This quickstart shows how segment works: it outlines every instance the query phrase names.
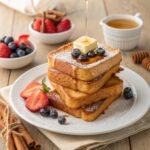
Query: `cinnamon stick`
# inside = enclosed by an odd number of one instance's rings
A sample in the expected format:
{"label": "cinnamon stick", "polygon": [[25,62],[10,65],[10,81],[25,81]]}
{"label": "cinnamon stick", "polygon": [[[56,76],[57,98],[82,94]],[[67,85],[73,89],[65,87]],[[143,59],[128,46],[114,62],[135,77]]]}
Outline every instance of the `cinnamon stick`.
{"label": "cinnamon stick", "polygon": [[[55,21],[57,17],[56,15],[52,14],[47,14],[46,12],[46,19],[50,19]],[[42,17],[42,13],[41,15],[40,13],[36,15],[37,18],[41,18]]]}
{"label": "cinnamon stick", "polygon": [[35,146],[35,150],[40,150],[41,149],[41,145],[40,144],[36,144]]}
{"label": "cinnamon stick", "polygon": [[58,17],[54,14],[50,14],[46,13],[46,18],[53,20],[54,20]]}
{"label": "cinnamon stick", "polygon": [[63,12],[61,12],[57,10],[53,10],[51,9],[47,11],[49,14],[55,14],[57,16],[62,17],[66,14]]}
{"label": "cinnamon stick", "polygon": [[14,133],[12,133],[12,134],[16,148],[18,150],[29,150],[29,149],[26,144],[23,138],[23,137],[20,136]]}
{"label": "cinnamon stick", "polygon": [[3,129],[4,127],[3,115],[5,107],[1,102],[0,105],[0,129]]}
{"label": "cinnamon stick", "polygon": [[[27,150],[31,149],[35,150],[35,149],[39,150],[41,147],[41,145],[36,143],[28,131],[14,113],[10,112],[9,108],[8,108],[7,104],[5,105],[0,99],[0,129],[4,129],[5,127],[9,125],[11,131],[7,133],[6,131],[6,133],[8,137],[7,142],[6,140],[7,145],[7,149],[10,150]],[[14,129],[13,130],[14,125],[22,125],[17,127],[19,128]],[[6,109],[9,109],[5,112],[7,113],[4,113]],[[5,123],[5,119],[7,120]],[[8,115],[8,118],[6,117]],[[8,130],[9,129],[5,130],[8,131]],[[3,115],[7,115],[5,116]]]}
{"label": "cinnamon stick", "polygon": [[19,132],[23,135],[23,137],[29,148],[31,148],[35,146],[35,141],[34,140],[28,131],[25,127],[21,127],[23,128],[19,128]]}
{"label": "cinnamon stick", "polygon": [[46,16],[46,12],[43,12],[42,16],[42,20],[41,31],[43,34],[45,31],[45,22]]}
{"label": "cinnamon stick", "polygon": [[[22,125],[19,129],[18,127],[18,131],[22,136],[27,146],[31,149],[33,149],[35,145],[35,141],[34,140],[28,131],[24,126],[22,123]],[[13,121],[11,123],[19,121],[18,120],[18,119],[15,114],[11,114],[10,120]]]}
{"label": "cinnamon stick", "polygon": [[10,134],[8,138],[8,145],[7,149],[10,150],[16,150],[15,143],[14,145],[14,140],[11,133]]}
{"label": "cinnamon stick", "polygon": [[[12,137],[14,142],[14,144],[17,150],[29,150],[28,146],[25,142],[22,136],[20,135],[18,135],[14,133],[12,133]],[[10,124],[13,123],[20,121],[19,120],[14,113],[11,113],[10,116],[9,122]]]}
{"label": "cinnamon stick", "polygon": [[[4,104],[0,103],[0,116],[3,116],[4,110],[6,106]],[[0,98],[0,100],[1,100],[1,99]]]}
{"label": "cinnamon stick", "polygon": [[[47,10],[46,13],[45,17],[48,19],[50,19],[57,22],[58,21],[59,21],[66,15],[64,14],[66,13],[55,10]],[[42,16],[43,18],[43,13],[38,13],[36,16],[41,18]],[[41,32],[42,32],[42,31],[41,30]]]}
{"label": "cinnamon stick", "polygon": [[0,119],[0,129],[3,129],[4,127],[4,123],[2,119]]}

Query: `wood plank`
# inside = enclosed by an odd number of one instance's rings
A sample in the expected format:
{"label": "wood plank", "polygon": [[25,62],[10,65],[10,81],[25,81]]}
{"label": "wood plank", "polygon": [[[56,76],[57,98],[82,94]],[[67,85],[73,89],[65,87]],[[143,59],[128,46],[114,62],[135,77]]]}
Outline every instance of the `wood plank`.
{"label": "wood plank", "polygon": [[[0,5],[0,12],[1,16],[0,21],[0,37],[4,36],[5,35],[11,35],[12,29],[13,19],[14,15],[14,11],[10,9],[9,9],[3,5],[1,3]],[[0,87],[6,86],[8,84],[9,72],[10,74],[9,70],[3,69],[0,68]],[[8,18],[10,19],[7,19]]]}
{"label": "wood plank", "polygon": [[[0,17],[1,15],[0,22],[0,37],[4,36],[5,35],[11,35],[12,33],[12,27],[14,15],[14,11],[1,4],[0,5],[0,15],[1,13]],[[5,69],[0,68],[0,88],[6,86],[8,83],[9,79],[10,71]],[[6,148],[3,140],[1,138],[0,141],[0,148],[1,150],[5,150]],[[10,19],[7,19],[8,18]]]}
{"label": "wood plank", "polygon": [[132,150],[149,150],[150,146],[150,129],[148,130],[144,130],[146,131],[137,134],[133,136],[132,135],[130,139],[131,139]]}
{"label": "wood plank", "polygon": [[100,20],[107,15],[106,14],[105,8],[103,2],[104,1],[94,0],[89,0],[88,15],[88,20],[87,31],[88,29],[87,33],[88,35],[93,37],[99,41],[101,43],[103,43],[104,39],[103,41],[102,30],[102,29],[100,25],[99,24]]}
{"label": "wood plank", "polygon": [[113,144],[111,144],[102,150],[130,150],[130,147],[128,143],[129,143],[128,138],[125,139],[120,141]]}
{"label": "wood plank", "polygon": [[[149,10],[150,1],[131,0],[122,0],[124,1],[116,0],[105,0],[105,2],[107,10],[108,16],[109,14],[118,13],[126,13],[135,14],[136,12],[140,12],[142,13],[142,17],[144,21],[144,27],[141,36],[138,46],[139,47],[134,50],[139,49],[149,49],[150,45],[149,39],[150,37],[150,35],[148,34],[150,30],[149,26],[150,18],[149,19],[150,8]],[[130,139],[132,150],[148,150],[150,146],[150,142],[149,138],[150,134],[150,130],[146,130],[146,131],[130,137]],[[140,65],[136,65],[132,63],[131,54],[133,52],[124,52],[123,54],[123,58],[127,66],[138,73],[139,74],[150,84],[150,77],[149,79],[150,72],[149,72]]]}

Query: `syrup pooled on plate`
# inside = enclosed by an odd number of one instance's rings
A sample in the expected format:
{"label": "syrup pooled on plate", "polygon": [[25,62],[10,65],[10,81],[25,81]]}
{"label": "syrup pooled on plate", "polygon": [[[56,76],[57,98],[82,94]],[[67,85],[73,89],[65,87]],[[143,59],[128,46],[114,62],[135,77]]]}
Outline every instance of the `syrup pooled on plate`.
{"label": "syrup pooled on plate", "polygon": [[107,25],[114,28],[125,29],[134,28],[138,26],[138,23],[132,20],[128,19],[114,19],[109,21],[108,20]]}

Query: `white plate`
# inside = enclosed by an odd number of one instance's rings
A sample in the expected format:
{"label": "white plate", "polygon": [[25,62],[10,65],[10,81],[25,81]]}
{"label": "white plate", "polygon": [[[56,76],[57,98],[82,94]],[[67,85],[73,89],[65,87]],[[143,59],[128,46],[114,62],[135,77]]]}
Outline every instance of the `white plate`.
{"label": "white plate", "polygon": [[[72,116],[67,117],[67,125],[62,125],[58,124],[57,119],[45,118],[41,116],[37,113],[33,113],[27,110],[25,106],[24,101],[19,95],[22,90],[31,82],[35,80],[40,80],[45,76],[47,76],[47,68],[48,68],[47,64],[43,64],[41,65],[36,67],[28,71],[19,77],[14,83],[10,93],[10,101],[13,108],[16,113],[23,119],[31,124],[35,125],[35,126],[55,132],[64,134],[77,135],[93,135],[111,132],[114,131],[124,128],[134,123],[144,116],[144,114],[148,111],[150,104],[150,89],[148,85],[145,81],[144,79],[134,72],[127,68],[124,68],[124,72],[123,70],[119,75],[124,81],[124,86],[128,86],[132,87],[135,96],[134,100],[126,100],[122,97],[120,98],[115,102],[106,110],[105,114],[101,115],[98,119],[92,122],[86,122],[80,119],[78,119]],[[58,111],[60,116],[61,115],[65,114],[64,112]]]}

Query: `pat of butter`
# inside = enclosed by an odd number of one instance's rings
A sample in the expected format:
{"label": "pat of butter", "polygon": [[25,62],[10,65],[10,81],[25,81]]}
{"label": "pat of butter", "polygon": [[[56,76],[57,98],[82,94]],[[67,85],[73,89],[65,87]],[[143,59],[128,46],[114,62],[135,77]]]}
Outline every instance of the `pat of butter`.
{"label": "pat of butter", "polygon": [[81,53],[85,54],[89,52],[91,50],[95,50],[93,49],[97,48],[97,40],[93,38],[87,36],[83,36],[79,38],[73,42],[73,47],[76,48],[80,49]]}

